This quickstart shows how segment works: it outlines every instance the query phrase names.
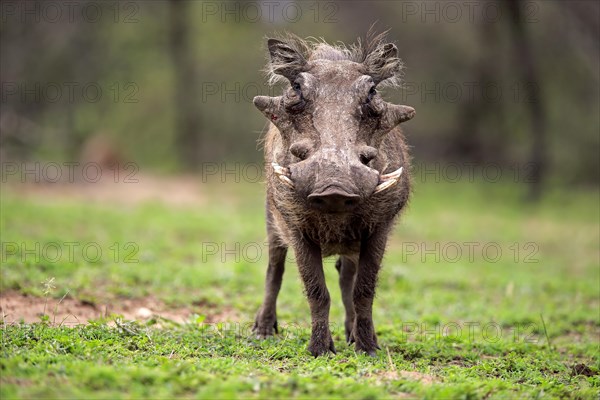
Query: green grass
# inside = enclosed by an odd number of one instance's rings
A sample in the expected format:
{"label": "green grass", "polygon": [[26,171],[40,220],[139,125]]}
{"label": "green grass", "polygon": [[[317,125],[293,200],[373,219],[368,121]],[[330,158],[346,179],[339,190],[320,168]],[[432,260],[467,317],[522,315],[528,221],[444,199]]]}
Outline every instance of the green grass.
{"label": "green grass", "polygon": [[[173,308],[187,306],[199,314],[184,325],[169,324],[98,321],[83,327],[62,327],[42,322],[35,324],[5,324],[2,329],[1,398],[155,398],[196,397],[205,398],[272,397],[384,398],[410,396],[433,398],[598,398],[600,391],[600,292],[599,228],[598,190],[550,193],[540,206],[523,203],[523,188],[505,183],[418,183],[410,205],[390,240],[373,313],[382,351],[373,359],[357,353],[343,341],[343,312],[332,258],[325,261],[326,274],[332,296],[331,324],[338,355],[313,359],[306,350],[311,319],[291,254],[279,300],[278,318],[283,330],[279,336],[262,342],[252,339],[248,328],[261,301],[267,254],[262,185],[209,183],[201,187],[205,197],[203,206],[170,206],[158,203],[115,205],[56,198],[24,197],[9,189],[2,192],[2,293],[17,292],[44,297],[42,282],[55,277],[52,297],[68,296],[86,300],[157,297]],[[218,326],[200,323],[207,306],[212,313],[233,309],[240,318]],[[66,242],[77,242],[73,257],[68,256]],[[90,246],[103,250],[97,261]],[[57,243],[64,253],[57,258],[53,247]],[[22,249],[37,249],[41,249],[25,255]],[[89,253],[79,251],[87,244]]]}

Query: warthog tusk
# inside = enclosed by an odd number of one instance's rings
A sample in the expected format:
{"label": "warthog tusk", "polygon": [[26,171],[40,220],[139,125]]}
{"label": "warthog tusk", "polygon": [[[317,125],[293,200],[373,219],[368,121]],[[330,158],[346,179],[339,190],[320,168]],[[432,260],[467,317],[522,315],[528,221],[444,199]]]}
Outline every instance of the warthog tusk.
{"label": "warthog tusk", "polygon": [[281,166],[277,163],[276,162],[272,162],[271,164],[273,169],[279,180],[291,188],[294,188],[294,184],[288,175],[289,173],[289,169]]}
{"label": "warthog tusk", "polygon": [[278,175],[278,178],[285,184],[291,188],[294,188],[294,185],[292,181],[286,176],[282,175]]}
{"label": "warthog tusk", "polygon": [[281,166],[277,163],[276,162],[272,162],[271,164],[273,168],[275,173],[279,175],[288,175],[289,171],[288,169]]}
{"label": "warthog tusk", "polygon": [[381,180],[386,180],[395,178],[399,178],[402,174],[403,170],[403,167],[401,167],[397,170],[387,174],[381,175]]}
{"label": "warthog tusk", "polygon": [[386,174],[380,176],[380,184],[375,188],[374,193],[375,194],[387,189],[395,185],[398,181],[403,171],[403,167],[400,167],[399,169],[390,173]]}

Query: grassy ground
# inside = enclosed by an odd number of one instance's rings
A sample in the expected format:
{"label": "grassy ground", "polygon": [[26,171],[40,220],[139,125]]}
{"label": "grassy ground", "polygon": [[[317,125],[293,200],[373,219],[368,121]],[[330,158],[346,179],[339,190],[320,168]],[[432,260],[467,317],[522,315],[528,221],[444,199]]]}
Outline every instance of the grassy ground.
{"label": "grassy ground", "polygon": [[[278,337],[262,342],[250,338],[249,327],[261,301],[266,259],[262,189],[261,184],[214,184],[200,186],[205,201],[199,206],[169,206],[158,202],[136,205],[94,203],[75,199],[25,197],[12,190],[2,190],[2,294],[19,292],[41,297],[72,297],[92,304],[104,298],[117,303],[124,298],[156,297],[174,309],[186,306],[195,310],[186,325],[155,319],[145,322],[112,321],[115,316],[80,327],[57,326],[41,316],[38,324],[3,324],[0,366],[1,398],[89,398],[190,397],[213,398],[253,397],[340,398],[440,397],[465,398],[598,398],[600,390],[599,212],[597,191],[550,194],[539,207],[521,202],[521,188],[508,184],[419,182],[410,206],[391,238],[380,281],[373,318],[382,348],[376,360],[359,354],[343,342],[343,312],[332,258],[326,262],[326,274],[332,296],[332,329],[338,355],[313,359],[306,350],[310,325],[309,312],[291,255],[279,301],[278,317],[283,329]],[[220,325],[202,323],[205,314],[234,309],[236,317]],[[52,279],[53,289],[40,283]]]}

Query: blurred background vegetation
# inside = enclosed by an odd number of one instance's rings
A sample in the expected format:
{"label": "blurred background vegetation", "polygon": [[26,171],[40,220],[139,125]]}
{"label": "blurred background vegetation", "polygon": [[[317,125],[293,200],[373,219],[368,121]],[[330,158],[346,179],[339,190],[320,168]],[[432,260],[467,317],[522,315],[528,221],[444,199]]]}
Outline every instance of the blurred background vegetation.
{"label": "blurred background vegetation", "polygon": [[388,100],[415,106],[418,116],[404,127],[417,165],[456,163],[483,166],[492,163],[507,169],[521,169],[528,175],[518,183],[531,184],[530,194],[537,197],[547,186],[597,186],[599,177],[599,67],[599,3],[594,1],[487,1],[480,2],[350,1],[295,2],[291,1],[223,2],[175,1],[72,2],[72,6],[50,1],[3,2],[0,31],[2,96],[0,125],[2,161],[54,161],[79,160],[90,138],[107,137],[123,159],[134,161],[144,170],[175,172],[199,170],[208,162],[260,162],[262,155],[258,141],[267,123],[250,101],[255,94],[277,94],[280,89],[267,87],[262,70],[266,60],[265,37],[285,29],[302,37],[322,37],[331,42],[352,43],[375,23],[380,30],[390,29],[389,38],[397,44],[406,66],[404,89],[385,93]]}

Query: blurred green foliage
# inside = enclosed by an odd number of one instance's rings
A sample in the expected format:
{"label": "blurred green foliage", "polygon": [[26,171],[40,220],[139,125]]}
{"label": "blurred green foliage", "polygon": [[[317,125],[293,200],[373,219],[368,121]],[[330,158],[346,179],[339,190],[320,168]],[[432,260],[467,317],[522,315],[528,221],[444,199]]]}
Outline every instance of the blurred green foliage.
{"label": "blurred green foliage", "polygon": [[[374,23],[381,29],[390,29],[389,38],[397,43],[406,66],[404,90],[386,93],[387,99],[413,105],[419,114],[405,128],[417,160],[438,161],[498,162],[504,165],[530,162],[532,128],[528,101],[541,101],[546,121],[545,135],[549,182],[596,184],[599,178],[599,27],[597,2],[521,2],[524,29],[528,36],[537,73],[535,82],[523,82],[519,70],[523,61],[515,55],[508,14],[501,3],[486,0],[478,3],[395,1],[311,2],[237,2],[185,1],[183,7],[187,54],[192,66],[187,96],[199,124],[197,149],[201,161],[255,161],[261,158],[258,141],[267,123],[250,102],[255,94],[277,93],[281,89],[267,87],[261,70],[266,60],[265,36],[287,30],[302,36],[324,37],[327,41],[352,43]],[[4,5],[1,29],[2,112],[8,120],[2,124],[3,157],[50,160],[77,159],[81,146],[91,135],[104,134],[113,138],[127,158],[153,169],[176,171],[184,167],[176,145],[176,117],[181,111],[174,100],[176,84],[179,67],[172,58],[173,2],[94,2],[102,17],[90,23],[90,2],[75,2],[73,22],[65,9],[59,21],[51,21],[43,2],[26,2],[42,16],[25,14],[16,1],[16,11]],[[37,99],[22,93],[38,84],[50,91],[49,84],[57,84],[63,88],[60,100]],[[81,89],[90,82],[102,88],[102,98],[96,102],[89,101]],[[77,82],[74,101],[68,101],[67,82]],[[531,85],[540,98],[533,99],[523,90]],[[456,144],[462,140],[473,145],[468,151]]]}

